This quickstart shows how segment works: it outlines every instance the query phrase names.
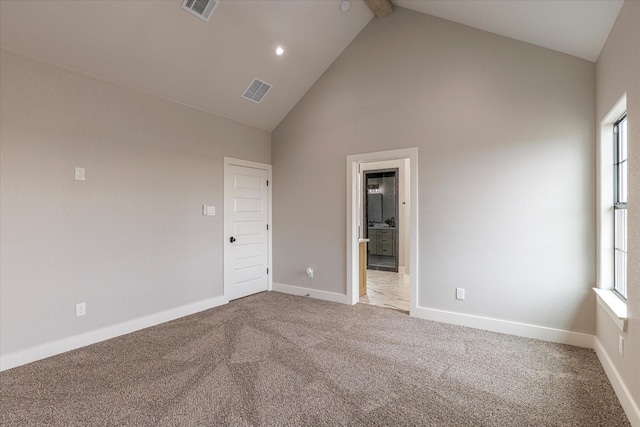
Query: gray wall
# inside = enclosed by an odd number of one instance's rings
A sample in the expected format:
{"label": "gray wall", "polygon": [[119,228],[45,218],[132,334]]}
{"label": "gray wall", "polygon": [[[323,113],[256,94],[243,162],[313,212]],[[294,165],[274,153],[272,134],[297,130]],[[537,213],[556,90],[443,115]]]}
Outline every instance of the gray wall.
{"label": "gray wall", "polygon": [[[508,320],[578,332],[594,334],[595,234],[595,172],[594,165],[595,67],[593,63],[398,7],[392,16],[372,20],[273,132],[272,147],[274,183],[274,282],[346,294],[346,155],[410,147],[419,148],[419,306]],[[466,287],[466,301],[455,301],[455,287]],[[315,279],[309,282],[304,275],[305,265],[314,265]]]}
{"label": "gray wall", "polygon": [[[596,119],[599,123],[608,113],[619,99],[626,93],[627,97],[629,166],[629,177],[628,246],[629,253],[628,278],[628,314],[630,318],[627,333],[620,333],[600,306],[598,308],[597,336],[618,371],[623,378],[637,406],[640,407],[640,374],[639,370],[640,352],[640,265],[638,261],[640,252],[640,209],[637,201],[640,200],[640,1],[625,1],[596,65],[597,87]],[[618,352],[618,335],[625,337],[625,355],[621,357]]]}
{"label": "gray wall", "polygon": [[[223,291],[222,233],[223,155],[270,163],[270,133],[180,105],[138,93],[2,49],[0,62],[1,182],[0,314],[2,355],[8,353],[221,295]],[[76,302],[87,302],[87,316],[76,319],[74,312]],[[202,204],[217,205],[217,217],[201,216]],[[86,182],[73,181],[75,167],[86,167]]]}

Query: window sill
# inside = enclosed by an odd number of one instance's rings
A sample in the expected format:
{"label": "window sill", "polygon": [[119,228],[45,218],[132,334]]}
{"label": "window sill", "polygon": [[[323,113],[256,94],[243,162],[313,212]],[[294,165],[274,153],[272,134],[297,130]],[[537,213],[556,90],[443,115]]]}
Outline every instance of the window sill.
{"label": "window sill", "polygon": [[622,332],[626,331],[628,317],[627,316],[627,304],[614,294],[612,290],[593,288],[598,297],[598,301],[605,311],[611,318],[616,325]]}

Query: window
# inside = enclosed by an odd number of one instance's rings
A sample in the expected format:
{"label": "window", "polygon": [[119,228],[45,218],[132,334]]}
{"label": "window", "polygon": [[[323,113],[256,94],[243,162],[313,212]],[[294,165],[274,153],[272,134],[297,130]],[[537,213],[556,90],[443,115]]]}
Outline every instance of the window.
{"label": "window", "polygon": [[627,153],[627,118],[626,113],[615,122],[613,130],[614,134],[614,187],[613,191],[614,197],[613,203],[614,213],[614,289],[625,301],[627,297],[627,186],[628,182],[627,177],[628,164]]}

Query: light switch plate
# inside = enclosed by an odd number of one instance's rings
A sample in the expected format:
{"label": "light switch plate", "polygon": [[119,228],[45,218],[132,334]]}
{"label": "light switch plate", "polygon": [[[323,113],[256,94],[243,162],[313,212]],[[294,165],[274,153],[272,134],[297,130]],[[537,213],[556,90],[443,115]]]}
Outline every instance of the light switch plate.
{"label": "light switch plate", "polygon": [[213,206],[203,205],[203,209],[202,214],[206,216],[215,216],[215,206]]}

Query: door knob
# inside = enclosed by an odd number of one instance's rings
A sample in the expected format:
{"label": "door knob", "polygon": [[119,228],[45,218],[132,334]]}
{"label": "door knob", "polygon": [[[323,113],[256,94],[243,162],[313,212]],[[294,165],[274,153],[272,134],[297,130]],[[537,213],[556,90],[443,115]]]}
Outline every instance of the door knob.
{"label": "door knob", "polygon": [[235,237],[231,236],[233,237],[230,237],[230,242],[232,243],[236,241]]}

